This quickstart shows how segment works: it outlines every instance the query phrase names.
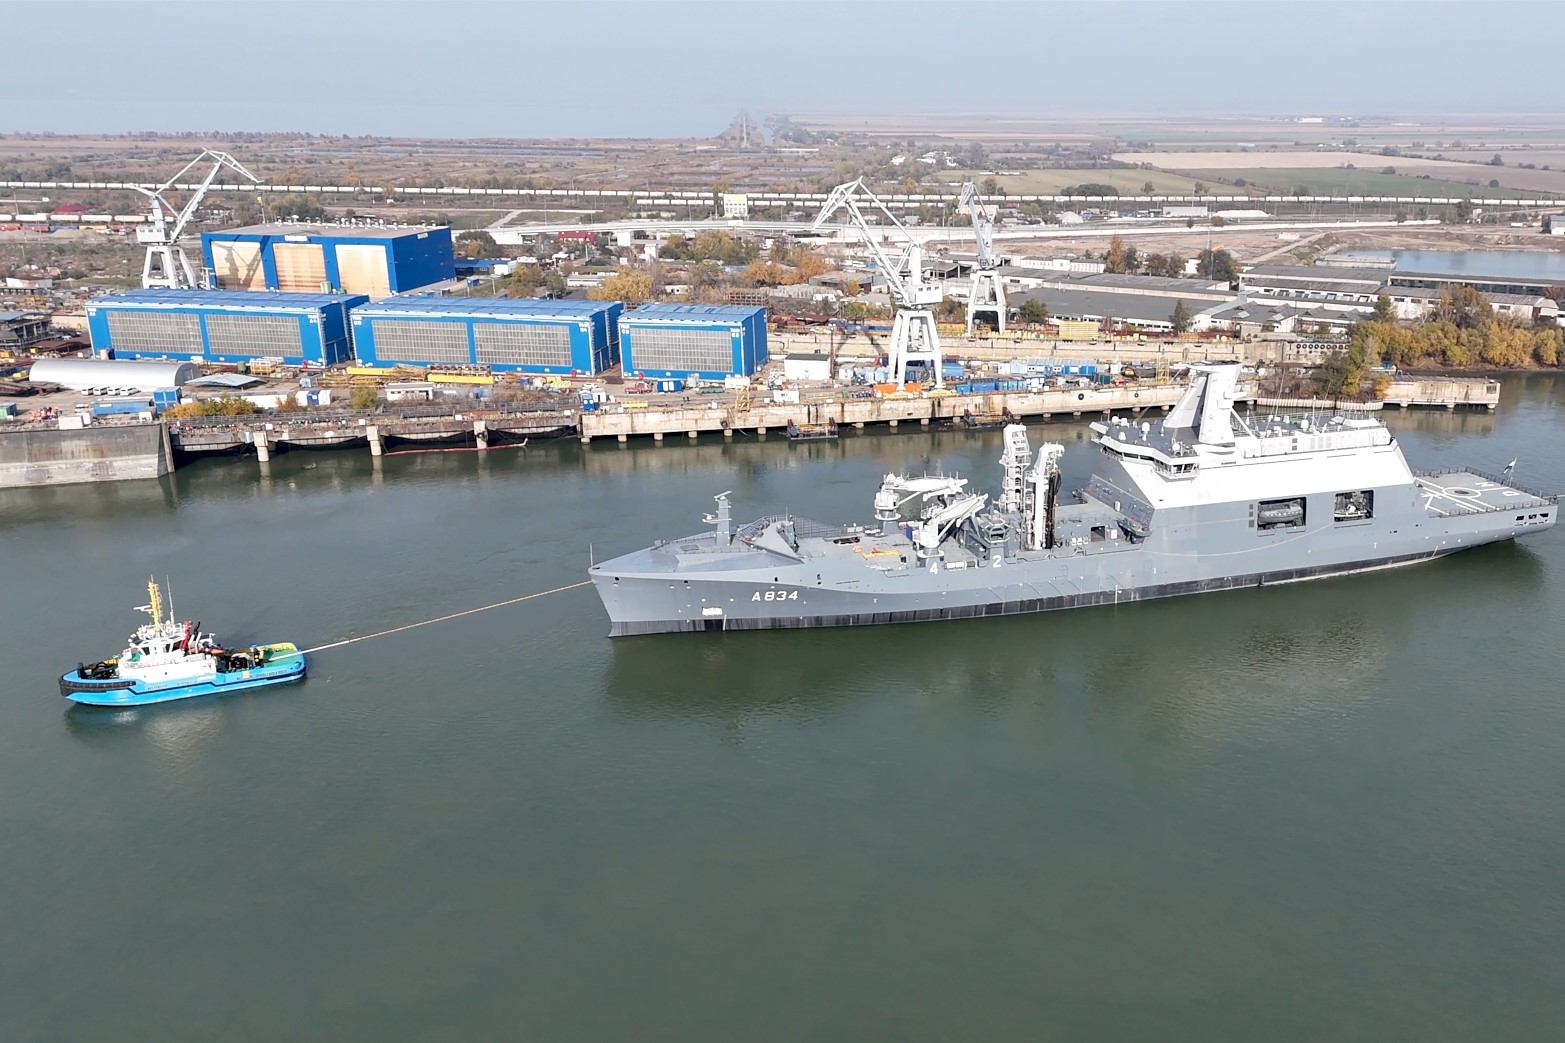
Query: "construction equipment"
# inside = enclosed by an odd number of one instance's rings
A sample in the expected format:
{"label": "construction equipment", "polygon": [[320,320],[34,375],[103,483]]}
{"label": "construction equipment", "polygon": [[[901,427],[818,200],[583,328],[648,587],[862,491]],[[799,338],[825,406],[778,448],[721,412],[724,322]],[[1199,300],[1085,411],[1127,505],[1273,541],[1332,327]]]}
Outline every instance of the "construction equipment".
{"label": "construction equipment", "polygon": [[[181,238],[218,174],[226,167],[238,173],[253,183],[260,184],[262,180],[252,174],[228,153],[206,150],[156,190],[132,186],[151,200],[151,213],[148,223],[137,228],[137,240],[147,246],[143,275],[143,287],[194,288],[198,286],[193,269],[181,243]],[[182,208],[176,211],[165,195],[191,170],[207,160],[213,161],[211,169]]]}
{"label": "construction equipment", "polygon": [[963,185],[958,205],[960,209],[970,214],[977,244],[978,258],[972,277],[966,316],[966,336],[973,336],[976,315],[992,313],[995,317],[997,334],[1004,334],[1007,315],[1007,302],[1003,284],[998,272],[1001,261],[994,245],[994,218],[980,197],[975,183],[970,181]]}
{"label": "construction equipment", "polygon": [[[888,359],[894,381],[899,385],[906,384],[908,364],[923,364],[937,387],[941,386],[941,356],[934,316],[929,307],[944,298],[942,288],[924,282],[921,244],[884,204],[859,180],[835,187],[812,225],[817,231],[840,210],[845,211],[864,239],[896,305]],[[906,243],[896,261],[891,260],[878,238],[879,233],[899,233]],[[870,226],[860,200],[885,217],[891,227]]]}

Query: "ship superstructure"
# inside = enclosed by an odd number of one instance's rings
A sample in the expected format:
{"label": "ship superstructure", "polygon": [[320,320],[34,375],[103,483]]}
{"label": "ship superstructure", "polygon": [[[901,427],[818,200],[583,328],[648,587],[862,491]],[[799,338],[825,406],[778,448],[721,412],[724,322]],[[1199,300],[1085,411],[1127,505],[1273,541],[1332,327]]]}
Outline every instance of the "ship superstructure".
{"label": "ship superstructure", "polygon": [[1024,425],[1006,426],[998,495],[972,492],[963,477],[886,475],[873,500],[874,522],[839,527],[781,515],[734,526],[728,493],[720,494],[707,532],[668,541],[593,566],[590,573],[611,619],[611,637],[666,632],[860,625],[1027,613],[1302,580],[1409,564],[1554,526],[1558,497],[1527,490],[1505,477],[1466,470],[1415,474],[1389,430],[1375,417],[1349,414],[1243,417],[1236,412],[1238,366],[1203,363],[1174,409],[1160,423],[1111,420],[1091,425],[1101,456],[1091,480],[1060,504],[1060,444],[1046,443],[1033,452]]}

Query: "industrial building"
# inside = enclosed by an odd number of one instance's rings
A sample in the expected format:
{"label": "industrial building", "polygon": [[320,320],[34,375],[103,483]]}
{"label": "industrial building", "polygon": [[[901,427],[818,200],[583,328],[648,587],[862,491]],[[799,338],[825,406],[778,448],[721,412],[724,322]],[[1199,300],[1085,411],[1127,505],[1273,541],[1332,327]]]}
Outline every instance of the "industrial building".
{"label": "industrial building", "polygon": [[0,310],[0,348],[16,348],[23,347],[46,337],[48,333],[49,319],[45,314],[5,310]]}
{"label": "industrial building", "polygon": [[766,308],[669,304],[648,304],[619,316],[620,345],[623,371],[653,377],[720,379],[735,375],[753,376],[768,361]]}
{"label": "industrial building", "polygon": [[190,362],[170,361],[164,362],[70,358],[43,358],[32,364],[28,379],[34,383],[59,385],[72,390],[99,388],[131,389],[141,391],[181,386],[202,376],[200,367]]}
{"label": "industrial building", "polygon": [[202,234],[203,262],[216,288],[248,291],[269,290],[310,293],[329,292],[358,293],[374,298],[410,291],[455,277],[451,230],[446,227],[395,227],[285,224],[246,227]]}
{"label": "industrial building", "polygon": [[246,363],[261,358],[279,359],[286,365],[330,366],[351,358],[347,310],[368,301],[363,295],[325,294],[296,294],[156,288],[131,290],[92,299],[85,308],[94,351],[111,350],[117,359],[161,358]]}
{"label": "industrial building", "polygon": [[542,374],[600,373],[619,360],[618,320],[622,306],[619,302],[568,300],[415,296],[392,298],[354,309],[352,320],[355,354],[362,365],[485,365],[494,370]]}

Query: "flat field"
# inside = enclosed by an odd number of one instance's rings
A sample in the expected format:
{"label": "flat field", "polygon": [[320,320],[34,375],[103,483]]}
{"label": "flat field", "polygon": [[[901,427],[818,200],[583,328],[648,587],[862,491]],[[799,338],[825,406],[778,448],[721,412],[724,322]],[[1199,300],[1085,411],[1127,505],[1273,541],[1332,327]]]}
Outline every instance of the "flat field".
{"label": "flat field", "polygon": [[[1262,190],[1263,194],[1347,195],[1447,197],[1462,198],[1478,195],[1494,196],[1498,192],[1521,198],[1537,197],[1541,194],[1533,190],[1510,188],[1490,189],[1486,181],[1478,185],[1398,174],[1386,174],[1376,170],[1336,168],[1281,168],[1277,169],[1235,169],[1202,171],[1209,177],[1226,181],[1244,179],[1248,191]],[[1214,192],[1223,194],[1230,185],[1210,185]],[[1301,186],[1309,191],[1295,193]]]}
{"label": "flat field", "polygon": [[980,182],[991,175],[1010,194],[1058,194],[1066,187],[1089,183],[1112,185],[1122,195],[1144,195],[1143,186],[1150,182],[1153,186],[1151,194],[1189,195],[1198,178],[1156,170],[1091,168],[1087,169],[1047,169],[1027,170],[1017,174],[992,175],[982,170],[945,171],[946,179],[957,183],[971,179]]}
{"label": "flat field", "polygon": [[1502,188],[1565,195],[1565,170],[1528,170],[1505,166],[1392,156],[1336,150],[1253,150],[1237,151],[1116,153],[1114,158],[1119,161],[1148,163],[1157,168],[1199,176],[1205,172],[1240,172],[1237,176],[1266,181],[1258,172],[1345,169],[1347,163],[1371,173],[1385,166],[1395,166],[1398,175],[1426,176],[1460,185],[1472,179],[1486,186],[1489,180],[1498,180]]}

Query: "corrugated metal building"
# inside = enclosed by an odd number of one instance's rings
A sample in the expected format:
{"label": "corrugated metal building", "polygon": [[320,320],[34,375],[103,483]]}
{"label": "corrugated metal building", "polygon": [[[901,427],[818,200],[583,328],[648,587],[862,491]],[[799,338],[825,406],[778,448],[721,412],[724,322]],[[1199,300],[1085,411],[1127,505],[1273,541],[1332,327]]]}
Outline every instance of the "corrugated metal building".
{"label": "corrugated metal building", "polygon": [[626,374],[638,373],[654,377],[718,379],[733,375],[751,376],[768,360],[766,316],[765,307],[705,306],[701,305],[649,304],[620,315],[619,324],[623,369]]}
{"label": "corrugated metal building", "polygon": [[328,225],[262,225],[202,234],[203,262],[220,289],[317,293],[325,291],[365,294],[373,299],[416,289],[455,277],[451,230],[446,227],[367,227]]}
{"label": "corrugated metal building", "polygon": [[623,306],[618,302],[567,300],[415,296],[388,299],[354,309],[352,327],[356,357],[365,365],[483,364],[495,370],[543,374],[600,373],[619,360],[618,318]]}
{"label": "corrugated metal building", "polygon": [[332,365],[352,358],[347,316],[349,309],[367,302],[365,295],[257,293],[158,288],[130,290],[89,300],[85,313],[94,350],[111,349],[116,358],[206,359],[210,361],[237,362],[275,357],[290,365]]}

